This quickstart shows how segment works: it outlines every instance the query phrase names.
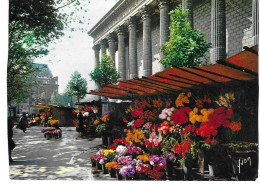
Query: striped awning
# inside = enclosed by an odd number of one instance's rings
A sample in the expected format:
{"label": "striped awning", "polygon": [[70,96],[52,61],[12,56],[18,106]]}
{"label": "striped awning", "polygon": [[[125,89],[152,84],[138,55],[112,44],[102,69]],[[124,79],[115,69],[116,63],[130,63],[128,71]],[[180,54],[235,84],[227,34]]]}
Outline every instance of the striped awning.
{"label": "striped awning", "polygon": [[200,89],[203,87],[211,87],[232,85],[233,82],[242,82],[253,81],[258,80],[258,45],[250,48],[244,47],[245,50],[225,60],[221,60],[217,61],[217,64],[199,67],[194,67],[190,68],[184,67],[182,68],[174,66],[174,67],[150,76],[140,78],[136,78],[129,80],[122,81],[115,85],[113,84],[109,84],[104,87],[99,91],[91,91],[91,94],[96,95],[117,99],[127,99],[135,97],[162,94],[174,93],[182,91],[188,91],[196,89]]}

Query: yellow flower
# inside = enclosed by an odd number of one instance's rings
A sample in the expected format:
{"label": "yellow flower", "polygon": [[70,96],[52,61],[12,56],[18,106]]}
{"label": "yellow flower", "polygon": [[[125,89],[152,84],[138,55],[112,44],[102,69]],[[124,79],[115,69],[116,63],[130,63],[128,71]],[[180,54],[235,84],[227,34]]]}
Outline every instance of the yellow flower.
{"label": "yellow flower", "polygon": [[149,161],[150,155],[145,153],[142,155],[137,156],[137,160],[138,159],[142,161],[145,162]]}
{"label": "yellow flower", "polygon": [[108,150],[104,150],[104,156],[107,156],[109,154],[114,154],[115,152],[115,150],[110,149]]}

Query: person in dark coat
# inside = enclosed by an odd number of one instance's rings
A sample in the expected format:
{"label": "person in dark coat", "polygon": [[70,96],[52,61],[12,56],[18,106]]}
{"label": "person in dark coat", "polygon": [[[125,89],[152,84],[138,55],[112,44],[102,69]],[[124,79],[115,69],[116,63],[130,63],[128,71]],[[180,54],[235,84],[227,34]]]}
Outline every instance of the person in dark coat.
{"label": "person in dark coat", "polygon": [[82,135],[84,131],[83,120],[84,119],[81,111],[82,111],[81,107],[79,110],[79,114],[78,112],[77,116],[79,124],[79,128],[78,133],[79,131],[79,136],[83,136]]}
{"label": "person in dark coat", "polygon": [[23,113],[23,115],[19,123],[20,125],[20,129],[23,130],[24,133],[26,130],[27,125],[28,127],[28,120],[25,113]]}
{"label": "person in dark coat", "polygon": [[11,151],[15,148],[15,144],[12,138],[13,138],[13,130],[14,124],[11,118],[9,116],[8,121],[8,147],[9,159],[9,163],[14,161],[13,160],[11,157]]}

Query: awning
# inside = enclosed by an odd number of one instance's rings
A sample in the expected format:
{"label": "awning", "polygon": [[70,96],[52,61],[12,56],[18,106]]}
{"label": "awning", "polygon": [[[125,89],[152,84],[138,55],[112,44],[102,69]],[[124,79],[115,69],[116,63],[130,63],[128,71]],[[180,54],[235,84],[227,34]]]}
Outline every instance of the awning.
{"label": "awning", "polygon": [[127,99],[139,96],[144,96],[160,94],[174,93],[182,91],[187,91],[196,89],[200,89],[203,87],[219,87],[225,85],[229,85],[234,82],[242,82],[253,81],[258,79],[258,45],[250,48],[244,47],[245,50],[225,60],[221,60],[217,61],[217,64],[200,67],[194,67],[190,68],[184,67],[182,68],[178,67],[174,67],[150,76],[140,78],[136,78],[129,80],[122,81],[115,85],[111,84],[104,86],[99,92],[91,91],[91,94],[96,95],[118,99]]}

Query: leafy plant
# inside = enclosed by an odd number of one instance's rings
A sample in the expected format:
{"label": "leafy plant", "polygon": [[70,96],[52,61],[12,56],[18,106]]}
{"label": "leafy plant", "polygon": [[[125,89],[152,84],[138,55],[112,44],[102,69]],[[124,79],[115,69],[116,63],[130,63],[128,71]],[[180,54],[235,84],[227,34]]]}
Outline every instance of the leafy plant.
{"label": "leafy plant", "polygon": [[90,73],[90,76],[92,80],[96,83],[99,88],[100,89],[106,85],[112,83],[116,83],[120,77],[119,73],[118,73],[113,65],[113,60],[107,55],[105,53],[101,59],[101,61],[98,65],[94,70],[94,71]]}
{"label": "leafy plant", "polygon": [[105,124],[101,124],[97,126],[95,131],[99,134],[100,134],[106,131],[106,125]]}
{"label": "leafy plant", "polygon": [[199,60],[200,58],[205,56],[206,53],[211,46],[211,44],[208,44],[205,40],[205,35],[200,33],[199,29],[191,29],[190,22],[186,19],[188,14],[188,10],[183,10],[180,4],[175,10],[170,12],[171,25],[170,28],[170,40],[161,46],[161,51],[164,55],[164,58],[159,61],[166,68],[170,68],[174,66],[182,67],[186,67],[199,66],[203,64]]}

